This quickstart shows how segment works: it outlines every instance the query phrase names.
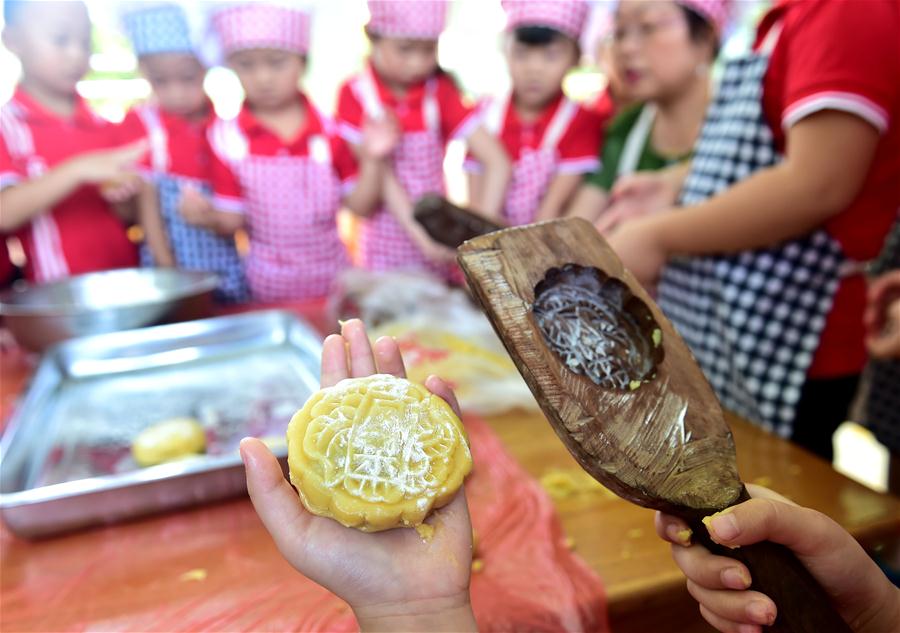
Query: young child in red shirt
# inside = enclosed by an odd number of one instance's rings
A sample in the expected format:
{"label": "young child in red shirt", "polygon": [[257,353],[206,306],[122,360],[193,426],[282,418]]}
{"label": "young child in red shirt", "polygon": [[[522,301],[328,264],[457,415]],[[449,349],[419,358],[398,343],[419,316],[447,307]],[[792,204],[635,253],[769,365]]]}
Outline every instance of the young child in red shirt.
{"label": "young child in red shirt", "polygon": [[872,0],[863,4],[839,0],[780,1],[761,21],[753,54],[727,63],[716,100],[709,109],[680,198],[681,208],[626,222],[608,239],[638,279],[657,286],[660,305],[683,335],[726,407],[788,437],[830,459],[834,429],[845,419],[865,358],[863,316],[866,289],[862,263],[878,255],[900,203],[900,7],[894,0]]}
{"label": "young child in red shirt", "polygon": [[[600,115],[568,99],[563,93],[562,82],[566,75],[579,62],[580,52],[578,42],[588,16],[589,6],[586,0],[521,0],[502,3],[507,14],[508,41],[506,55],[512,83],[511,93],[482,105],[483,126],[501,141],[513,164],[513,174],[506,193],[503,217],[508,224],[519,225],[559,217],[586,174],[597,170],[603,120]],[[482,185],[478,163],[467,159],[466,167],[470,174],[470,190],[476,199]]]}
{"label": "young child in red shirt", "polygon": [[122,23],[138,59],[141,72],[151,85],[153,92],[151,100],[132,108],[123,123],[124,133],[135,138],[148,138],[151,150],[143,165],[147,180],[138,201],[138,213],[145,238],[140,257],[143,265],[174,266],[186,269],[210,271],[218,275],[217,299],[228,303],[246,301],[249,295],[242,264],[232,235],[219,235],[211,230],[191,225],[186,220],[197,206],[208,206],[210,170],[206,132],[215,116],[214,109],[203,88],[207,68],[197,52],[203,47],[202,26],[193,24],[182,6],[172,3],[144,3],[127,5],[122,15]]}
{"label": "young child in red shirt", "polygon": [[445,0],[422,0],[415,2],[398,2],[390,0],[370,0],[368,4],[371,17],[366,29],[371,42],[371,56],[364,71],[344,84],[340,90],[337,107],[337,117],[341,134],[354,146],[360,142],[362,128],[366,120],[393,120],[400,129],[400,141],[391,156],[382,194],[383,206],[361,222],[358,248],[361,266],[371,270],[412,269],[427,270],[446,278],[454,277],[455,252],[433,241],[413,219],[413,203],[424,194],[444,192],[443,164],[446,143],[454,139],[465,139],[471,152],[484,166],[484,185],[479,197],[469,201],[472,208],[486,215],[499,218],[509,173],[509,162],[501,146],[479,126],[452,79],[437,64],[437,41],[445,25],[447,6]]}
{"label": "young child in red shirt", "polygon": [[112,207],[134,195],[139,181],[134,165],[146,151],[145,141],[119,147],[116,127],[92,113],[76,91],[76,83],[87,73],[91,48],[91,25],[85,5],[80,2],[4,2],[3,44],[20,59],[23,74],[13,97],[0,111],[0,230],[19,238],[27,259],[23,274],[30,281],[45,282],[80,273],[137,265],[136,247],[128,239],[123,221]]}
{"label": "young child in red shirt", "polygon": [[359,213],[368,213],[376,202],[383,172],[381,154],[390,149],[390,138],[379,149],[377,135],[369,134],[364,140],[359,167],[350,147],[332,131],[332,125],[298,89],[309,46],[310,14],[284,3],[253,2],[221,9],[212,19],[228,64],[236,73],[247,96],[239,116],[230,120],[216,119],[207,132],[212,151],[213,211],[193,218],[194,222],[231,233],[245,226],[251,244],[245,268],[253,299],[262,302],[321,299],[328,294],[338,273],[349,264],[346,251],[338,235],[336,216],[342,203]]}

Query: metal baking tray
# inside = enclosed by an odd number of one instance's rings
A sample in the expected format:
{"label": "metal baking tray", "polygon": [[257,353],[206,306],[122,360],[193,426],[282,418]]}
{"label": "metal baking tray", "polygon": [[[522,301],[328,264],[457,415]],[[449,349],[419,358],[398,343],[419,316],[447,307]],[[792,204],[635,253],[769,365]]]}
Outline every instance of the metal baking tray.
{"label": "metal baking tray", "polygon": [[[245,481],[237,448],[240,438],[249,435],[270,439],[273,450],[283,464],[287,454],[283,436],[290,417],[318,387],[321,338],[312,328],[287,311],[264,311],[86,337],[59,344],[44,356],[0,443],[0,515],[15,534],[33,538],[229,497],[245,492]],[[136,465],[130,453],[131,440],[147,426],[172,418],[188,416],[201,421],[208,441],[205,455],[145,468]]]}

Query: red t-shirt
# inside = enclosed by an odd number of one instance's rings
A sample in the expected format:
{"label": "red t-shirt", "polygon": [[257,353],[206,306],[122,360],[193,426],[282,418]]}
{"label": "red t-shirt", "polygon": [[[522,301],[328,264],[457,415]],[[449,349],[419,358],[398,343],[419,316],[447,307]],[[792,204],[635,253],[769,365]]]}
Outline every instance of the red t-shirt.
{"label": "red t-shirt", "polygon": [[[440,115],[440,131],[445,142],[464,137],[473,130],[477,120],[471,116],[473,109],[465,103],[462,96],[453,80],[449,75],[442,73],[435,76],[437,83],[435,90],[435,95]],[[424,131],[426,127],[423,105],[426,92],[426,82],[410,87],[402,97],[395,95],[383,82],[371,66],[367,72],[371,72],[381,102],[387,110],[393,113],[402,132]],[[356,90],[357,78],[351,78],[340,87],[336,117],[340,134],[350,143],[359,144],[362,139],[362,128],[366,117],[361,100]]]}
{"label": "red t-shirt", "polygon": [[[790,152],[785,146],[785,130],[803,118],[821,110],[839,110],[859,116],[878,130],[881,137],[867,177],[858,195],[848,208],[828,220],[825,228],[841,244],[846,255],[854,260],[865,261],[877,256],[900,205],[900,4],[895,0],[786,0],[774,7],[762,20],[757,35],[757,46],[761,45],[772,26],[781,23],[782,29],[772,54],[764,82],[763,108],[780,150]],[[860,275],[842,279],[809,372],[812,379],[859,373],[866,361],[862,315],[865,303],[865,279]]]}
{"label": "red t-shirt", "polygon": [[[126,228],[94,185],[85,185],[78,188],[47,212],[38,215],[13,233],[21,242],[27,259],[24,271],[26,279],[44,282],[75,274],[138,265],[136,246],[127,237]],[[0,136],[0,189],[38,176],[73,157],[86,152],[112,148],[123,143],[116,126],[92,113],[81,99],[77,99],[75,113],[69,118],[64,118],[46,109],[19,87],[11,100],[0,109],[2,132]]]}
{"label": "red t-shirt", "polygon": [[305,158],[310,156],[310,140],[316,136],[324,136],[329,144],[332,166],[345,193],[353,188],[359,170],[354,154],[346,142],[336,134],[331,123],[318,112],[305,95],[297,95],[305,105],[306,119],[304,126],[292,141],[285,142],[258,120],[248,106],[244,105],[236,120],[238,136],[216,133],[223,128],[219,120],[211,126],[208,136],[211,149],[210,173],[213,192],[213,203],[216,208],[223,211],[241,212],[245,211],[244,190],[253,187],[279,187],[285,189],[285,195],[290,196],[292,187],[307,186],[303,183],[280,182],[276,183],[257,182],[253,183],[242,183],[238,175],[229,165],[230,143],[246,145],[248,156],[286,156]]}
{"label": "red t-shirt", "polygon": [[[151,149],[140,165],[144,168],[154,172],[154,165],[163,167],[159,171],[164,173],[202,181],[209,181],[209,160],[206,130],[215,117],[215,113],[212,104],[208,104],[209,117],[203,122],[192,122],[180,116],[167,112],[154,104],[149,103],[137,106],[128,112],[120,127],[120,135],[130,141],[145,138],[149,138]],[[166,142],[157,147],[156,138],[160,138]],[[159,126],[162,135],[158,136],[156,126]]]}
{"label": "red t-shirt", "polygon": [[[556,173],[580,174],[591,173],[599,168],[599,150],[602,138],[603,120],[598,113],[579,105],[556,146]],[[513,162],[518,161],[524,150],[533,150],[539,148],[550,124],[563,102],[564,96],[561,92],[547,107],[535,121],[523,122],[511,102],[507,105],[499,135],[499,139]],[[476,170],[479,164],[470,156],[466,162],[466,169]],[[480,108],[481,112],[490,107],[489,101]]]}

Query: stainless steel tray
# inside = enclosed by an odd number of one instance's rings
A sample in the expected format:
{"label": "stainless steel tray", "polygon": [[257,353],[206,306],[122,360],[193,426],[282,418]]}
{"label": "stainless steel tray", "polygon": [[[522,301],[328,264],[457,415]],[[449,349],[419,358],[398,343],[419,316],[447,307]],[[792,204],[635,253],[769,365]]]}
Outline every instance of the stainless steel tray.
{"label": "stainless steel tray", "polygon": [[[86,337],[60,344],[46,354],[0,441],[0,515],[12,531],[24,537],[37,537],[233,496],[246,490],[237,444],[246,435],[273,438],[273,451],[283,461],[287,455],[283,436],[290,417],[318,387],[321,338],[307,325],[288,312],[265,311]],[[130,456],[131,441],[142,429],[156,422],[186,415],[200,420],[207,435],[207,455],[141,469]]]}

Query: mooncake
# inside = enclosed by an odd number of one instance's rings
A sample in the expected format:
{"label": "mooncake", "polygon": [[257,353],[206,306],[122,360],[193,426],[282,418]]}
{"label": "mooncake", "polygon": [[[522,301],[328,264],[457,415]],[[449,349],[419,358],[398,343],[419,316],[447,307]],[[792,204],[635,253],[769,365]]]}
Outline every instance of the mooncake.
{"label": "mooncake", "polygon": [[445,401],[418,384],[389,375],[379,374],[363,378],[350,378],[315,393],[289,423],[287,434],[290,480],[298,491],[303,505],[314,514],[332,518],[346,526],[370,532],[394,528],[420,526],[431,511],[449,503],[471,470],[472,460],[465,431],[459,419]]}

